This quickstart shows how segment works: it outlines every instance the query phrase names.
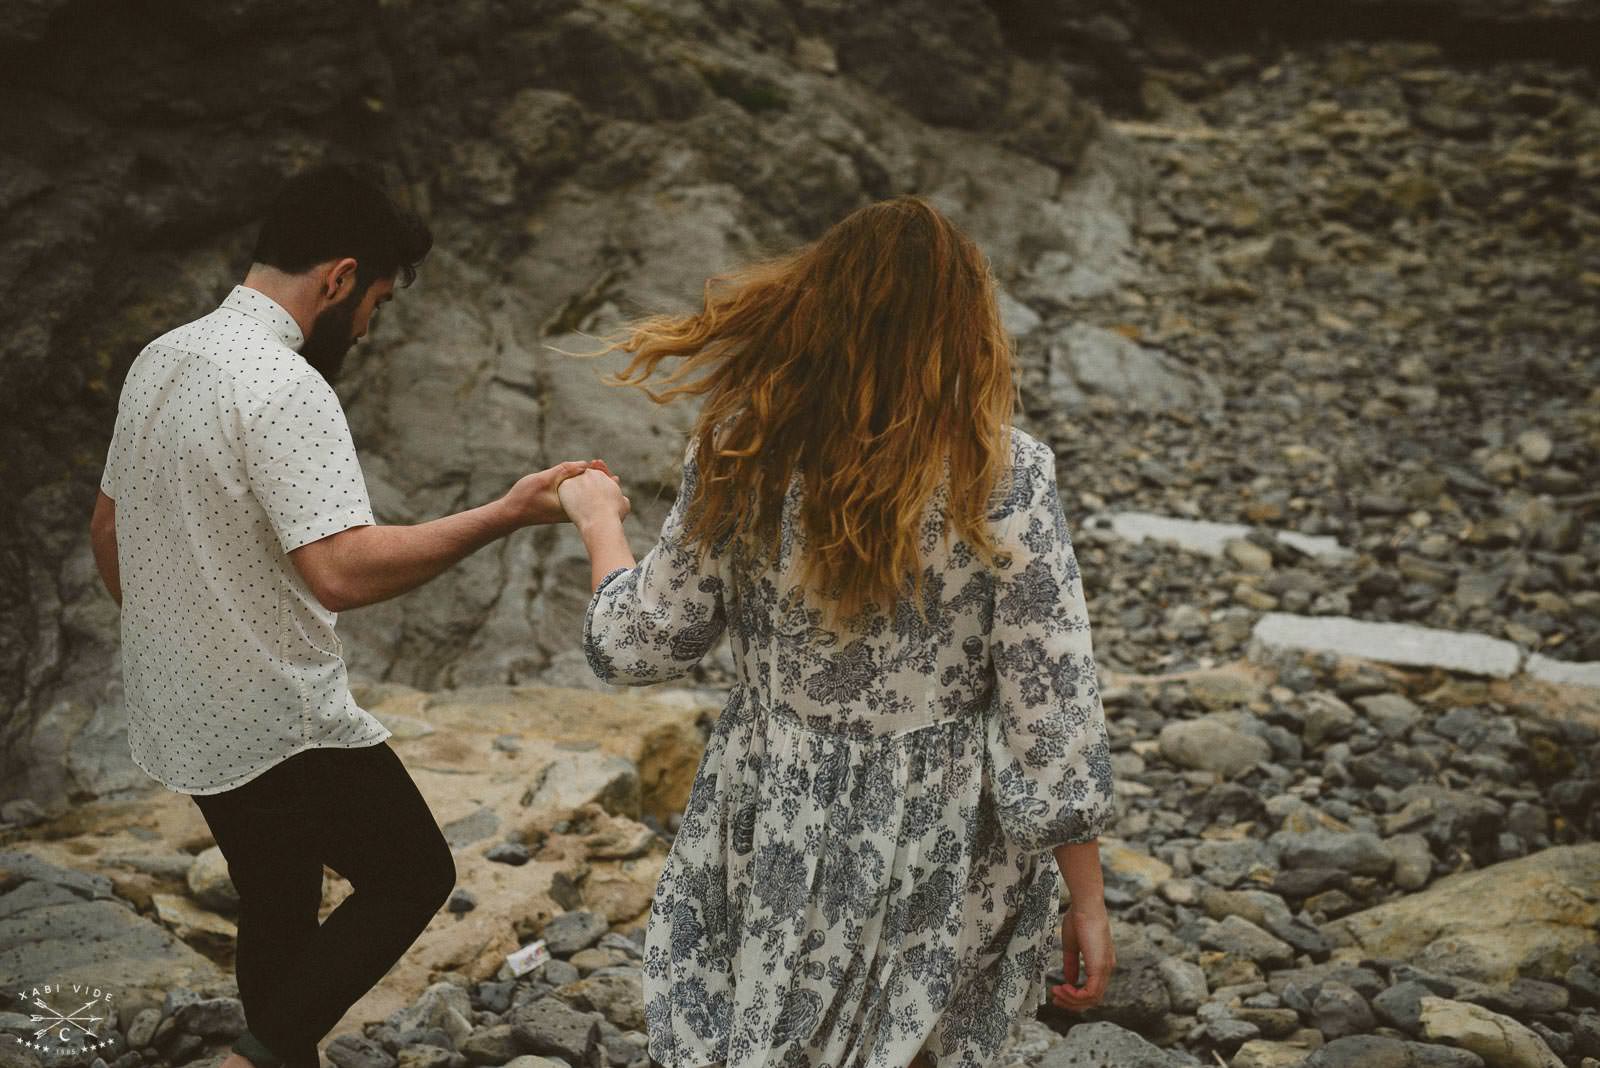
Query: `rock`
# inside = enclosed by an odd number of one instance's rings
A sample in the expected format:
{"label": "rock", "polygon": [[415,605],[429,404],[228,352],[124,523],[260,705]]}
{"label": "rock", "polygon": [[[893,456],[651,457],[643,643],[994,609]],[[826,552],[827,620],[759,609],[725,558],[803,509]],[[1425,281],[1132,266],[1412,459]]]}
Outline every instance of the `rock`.
{"label": "rock", "polygon": [[1181,1014],[1192,1014],[1209,997],[1209,990],[1203,970],[1197,965],[1189,961],[1174,957],[1163,959],[1158,967],[1159,975],[1167,990],[1171,1011]]}
{"label": "rock", "polygon": [[1246,880],[1264,880],[1271,877],[1278,865],[1277,849],[1269,842],[1256,839],[1243,839],[1235,841],[1204,841],[1191,851],[1191,860],[1209,882],[1222,887],[1235,886]]}
{"label": "rock", "polygon": [[141,1049],[149,1046],[157,1026],[161,1021],[161,1012],[154,1008],[144,1008],[137,1012],[128,1026],[126,1036],[129,1049]]}
{"label": "rock", "polygon": [[1394,859],[1393,883],[1402,890],[1413,891],[1424,887],[1432,876],[1433,856],[1426,838],[1418,834],[1400,834],[1386,840],[1385,845]]}
{"label": "rock", "polygon": [[1245,571],[1261,573],[1271,570],[1273,563],[1272,554],[1264,548],[1242,538],[1235,538],[1227,541],[1224,547],[1224,552],[1228,559]]}
{"label": "rock", "polygon": [[1508,678],[1519,670],[1522,657],[1516,644],[1476,634],[1399,623],[1371,622],[1336,616],[1306,617],[1283,613],[1267,613],[1258,620],[1252,632],[1252,641],[1264,649],[1328,653],[1409,666],[1438,668],[1468,674]]}
{"label": "rock", "polygon": [[[1144,1030],[1158,1026],[1171,1010],[1169,998],[1161,967],[1166,955],[1159,950],[1137,929],[1113,922],[1113,936],[1117,950],[1117,967],[1113,970],[1103,1002],[1094,1011],[1096,1018],[1126,1027]],[[1052,974],[1060,975],[1058,962],[1052,966]]]}
{"label": "rock", "polygon": [[1421,1000],[1421,1023],[1424,1034],[1431,1039],[1442,1039],[1479,1055],[1490,1068],[1564,1068],[1561,1061],[1536,1034],[1517,1021],[1477,1005],[1431,996]]}
{"label": "rock", "polygon": [[447,980],[431,983],[409,1006],[389,1014],[385,1021],[401,1033],[436,1028],[448,1037],[452,1048],[459,1048],[473,1032],[473,1011],[468,990]]}
{"label": "rock", "polygon": [[1404,738],[1421,718],[1421,710],[1403,695],[1391,693],[1382,693],[1356,698],[1355,703],[1367,720],[1373,724],[1387,738]]}
{"label": "rock", "polygon": [[514,1034],[514,1027],[510,1024],[497,1024],[471,1032],[467,1037],[455,1047],[473,1065],[503,1065],[515,1058],[522,1048]]}
{"label": "rock", "polygon": [[457,850],[489,837],[498,831],[501,819],[491,808],[481,807],[468,815],[448,822],[440,828],[451,850]]}
{"label": "rock", "polygon": [[642,976],[631,968],[627,974],[593,975],[557,989],[554,994],[581,1010],[599,1012],[615,1025],[626,1030],[642,1029],[645,1025]]}
{"label": "rock", "polygon": [[1208,377],[1185,367],[1158,350],[1141,345],[1116,332],[1083,322],[1072,322],[1047,340],[1048,383],[1054,405],[1065,410],[1083,405],[1090,397],[1105,396],[1136,410],[1191,409],[1219,406],[1222,393]]}
{"label": "rock", "polygon": [[233,921],[201,907],[187,897],[163,893],[153,893],[150,898],[157,920],[177,937],[189,943],[208,941],[218,944],[231,944],[237,939],[237,927]]}
{"label": "rock", "polygon": [[574,1065],[589,1065],[598,1054],[600,1025],[604,1017],[597,1013],[581,1012],[555,997],[544,997],[513,1011],[512,1020],[515,1038],[525,1051],[537,1054],[552,1054]]}
{"label": "rock", "polygon": [[1226,778],[1239,777],[1271,758],[1271,747],[1262,739],[1242,732],[1213,716],[1167,724],[1160,731],[1159,740],[1162,756],[1178,766],[1212,771]]}
{"label": "rock", "polygon": [[1371,1004],[1378,1021],[1411,1035],[1421,1035],[1421,1000],[1434,994],[1425,984],[1412,980],[1397,982],[1373,999]]}
{"label": "rock", "polygon": [[176,1014],[176,1025],[185,1032],[205,1038],[233,1040],[246,1030],[244,1008],[237,998],[224,997],[203,999],[182,1006]]}
{"label": "rock", "polygon": [[1327,1039],[1333,1039],[1370,1032],[1375,1025],[1374,1015],[1366,1000],[1355,990],[1347,985],[1336,981],[1324,982],[1312,1003],[1313,1024]]}
{"label": "rock", "polygon": [[548,765],[530,785],[524,801],[525,806],[537,809],[554,808],[577,808],[592,802],[598,803],[606,812],[637,819],[641,812],[641,788],[638,768],[625,758],[594,750],[564,755]]}
{"label": "rock", "polygon": [[239,903],[238,893],[232,882],[227,862],[219,847],[213,846],[197,854],[187,873],[187,883],[192,897],[204,907],[231,915],[237,914]]}
{"label": "rock", "polygon": [[6,911],[0,917],[0,976],[66,975],[92,973],[95,982],[112,989],[195,987],[205,989],[225,980],[219,967],[159,925],[139,916],[113,895],[110,879],[55,866],[24,852],[0,852],[0,884],[16,886],[5,894]]}
{"label": "rock", "polygon": [[1542,464],[1548,461],[1553,453],[1554,445],[1549,435],[1539,430],[1527,430],[1518,435],[1516,442],[1517,449],[1525,459],[1534,464]]}
{"label": "rock", "polygon": [[1301,735],[1306,745],[1315,748],[1327,741],[1335,741],[1348,737],[1357,723],[1356,712],[1332,694],[1314,693],[1305,697],[1308,710]]}
{"label": "rock", "polygon": [[1279,831],[1271,835],[1271,841],[1278,849],[1282,864],[1288,868],[1340,869],[1355,874],[1382,877],[1393,868],[1394,858],[1382,840],[1373,834],[1362,832],[1341,832],[1329,830],[1312,830],[1303,832]]}
{"label": "rock", "polygon": [[1290,1042],[1280,1042],[1261,1039],[1253,1039],[1242,1044],[1229,1062],[1229,1068],[1299,1068],[1307,1059],[1309,1051],[1305,1046]]}
{"label": "rock", "polygon": [[1135,1033],[1109,1022],[1092,1022],[1075,1024],[1060,1044],[1047,1051],[1038,1062],[1038,1068],[1188,1068],[1186,1061],[1153,1045]]}
{"label": "rock", "polygon": [[530,858],[530,854],[526,846],[520,843],[508,842],[503,842],[495,845],[485,854],[486,858],[491,861],[516,866],[520,866],[527,863]]}
{"label": "rock", "polygon": [[[1592,930],[1600,918],[1600,891],[1593,874],[1600,869],[1600,842],[1554,847],[1529,856],[1442,878],[1425,890],[1327,923],[1322,929],[1332,943],[1365,956],[1397,959],[1489,983],[1506,983],[1521,973],[1557,978],[1574,963],[1574,954],[1592,943]],[[1483,908],[1486,901],[1497,902],[1493,911]]]}
{"label": "rock", "polygon": [[[397,1068],[450,1068],[460,1055],[452,1050],[437,1046],[422,1044],[401,1047],[396,1054]],[[500,1064],[505,1062],[495,1060],[494,1064]]]}
{"label": "rock", "polygon": [[1337,1039],[1316,1050],[1304,1063],[1304,1068],[1484,1068],[1484,1060],[1469,1051],[1375,1035],[1361,1035]]}
{"label": "rock", "polygon": [[567,957],[596,943],[607,931],[608,925],[604,917],[591,911],[579,910],[559,914],[546,923],[539,933],[552,955],[559,957]]}
{"label": "rock", "polygon": [[1114,886],[1126,892],[1134,899],[1145,898],[1173,876],[1172,868],[1163,862],[1108,836],[1102,836],[1100,840],[1101,860],[1107,887]]}
{"label": "rock", "polygon": [[1251,960],[1267,969],[1286,966],[1293,963],[1295,954],[1292,947],[1240,916],[1229,915],[1214,927],[1200,935],[1200,944],[1205,947],[1215,949]]}
{"label": "rock", "polygon": [[377,1043],[363,1036],[352,1034],[342,1034],[331,1041],[323,1048],[327,1058],[336,1068],[395,1068],[396,1059]]}

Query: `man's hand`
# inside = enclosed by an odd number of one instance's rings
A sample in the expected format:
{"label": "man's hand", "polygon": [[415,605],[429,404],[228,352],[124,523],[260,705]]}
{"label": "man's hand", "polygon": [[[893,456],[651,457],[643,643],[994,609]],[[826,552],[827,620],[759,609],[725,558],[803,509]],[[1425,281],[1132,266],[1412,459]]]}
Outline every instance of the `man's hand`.
{"label": "man's hand", "polygon": [[555,488],[562,482],[590,470],[598,470],[620,486],[618,478],[611,474],[603,460],[596,459],[588,461],[570,461],[523,477],[505,494],[500,503],[511,515],[518,526],[558,523],[569,519]]}
{"label": "man's hand", "polygon": [[1084,1011],[1100,1003],[1104,996],[1115,961],[1108,914],[1103,904],[1081,907],[1075,903],[1062,918],[1062,934],[1065,982],[1051,989],[1052,1001],[1056,1006],[1069,1011]]}

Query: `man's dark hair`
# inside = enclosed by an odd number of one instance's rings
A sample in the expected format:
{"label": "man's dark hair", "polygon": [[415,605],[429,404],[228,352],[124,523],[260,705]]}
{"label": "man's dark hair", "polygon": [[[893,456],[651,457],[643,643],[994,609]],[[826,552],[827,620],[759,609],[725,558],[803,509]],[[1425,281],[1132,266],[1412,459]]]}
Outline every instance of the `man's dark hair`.
{"label": "man's dark hair", "polygon": [[295,275],[327,260],[350,257],[357,261],[357,293],[361,292],[377,278],[397,276],[400,285],[410,285],[433,240],[430,229],[415,215],[398,207],[382,188],[350,168],[339,165],[323,165],[289,179],[270,206],[263,221],[252,260]]}

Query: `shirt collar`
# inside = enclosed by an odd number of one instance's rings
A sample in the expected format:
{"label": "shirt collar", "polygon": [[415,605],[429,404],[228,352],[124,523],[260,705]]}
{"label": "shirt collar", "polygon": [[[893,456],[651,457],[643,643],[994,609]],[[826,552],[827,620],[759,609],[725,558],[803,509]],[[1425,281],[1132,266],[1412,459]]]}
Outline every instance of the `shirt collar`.
{"label": "shirt collar", "polygon": [[284,345],[298,352],[304,344],[305,338],[296,320],[283,306],[260,291],[240,284],[234,287],[221,306],[251,316],[269,327]]}

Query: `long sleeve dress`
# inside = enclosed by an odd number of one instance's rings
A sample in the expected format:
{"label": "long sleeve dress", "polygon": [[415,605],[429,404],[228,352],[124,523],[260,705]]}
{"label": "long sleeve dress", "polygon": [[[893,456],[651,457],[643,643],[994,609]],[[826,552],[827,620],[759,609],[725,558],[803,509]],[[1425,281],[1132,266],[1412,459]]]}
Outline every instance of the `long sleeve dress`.
{"label": "long sleeve dress", "polygon": [[825,630],[788,577],[804,537],[795,509],[803,487],[797,473],[784,504],[778,561],[753,574],[721,550],[700,565],[680,534],[697,473],[691,440],[678,496],[655,546],[635,566],[604,575],[585,613],[584,640],[588,662],[600,679],[620,685],[653,683],[683,676],[728,631],[737,678],[707,746],[648,917],[643,971],[650,1056],[668,1068],[763,1065],[791,1068],[903,1068],[922,1049],[942,1068],[980,1068],[997,1053],[1013,1021],[1041,1004],[1062,881],[1049,848],[1096,838],[1113,814],[1113,779],[1082,586],[1057,488],[1053,450],[1013,427],[1011,492],[988,515],[1011,566],[991,571],[953,530],[944,541],[943,487],[924,511],[923,540],[925,623],[905,599],[849,641]]}

